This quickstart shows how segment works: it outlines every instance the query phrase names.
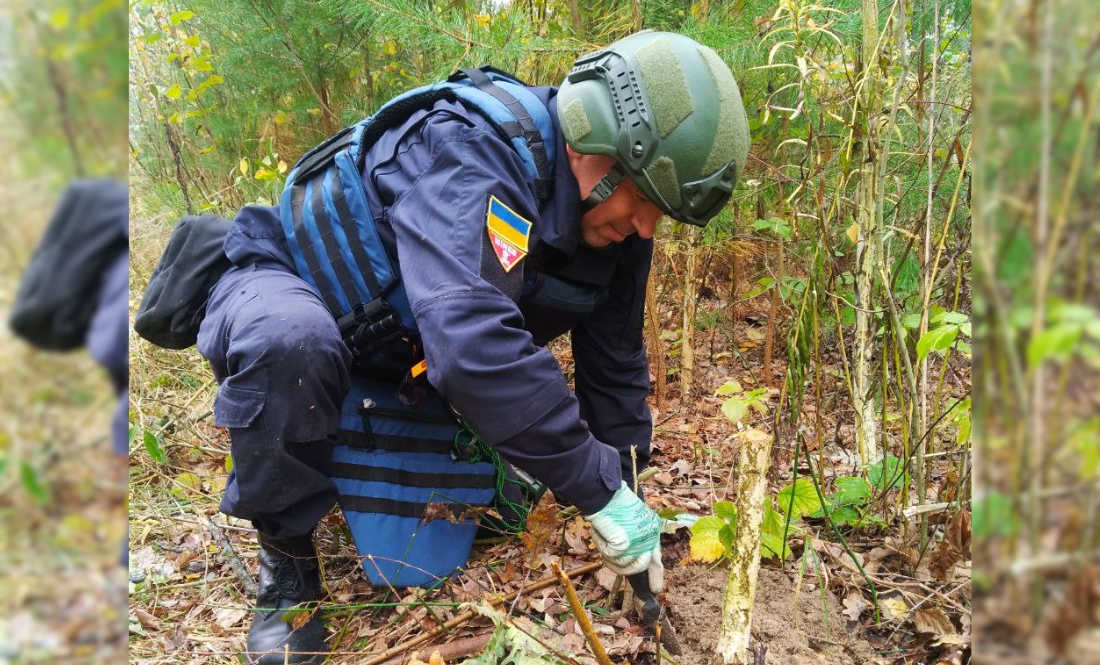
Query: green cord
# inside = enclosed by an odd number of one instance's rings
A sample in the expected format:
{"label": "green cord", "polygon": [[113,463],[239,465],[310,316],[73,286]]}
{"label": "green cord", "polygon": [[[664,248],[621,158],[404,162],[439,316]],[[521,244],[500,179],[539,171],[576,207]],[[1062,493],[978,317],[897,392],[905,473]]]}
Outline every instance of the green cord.
{"label": "green cord", "polygon": [[[510,509],[517,517],[515,524],[503,519],[498,523],[502,530],[512,533],[520,533],[526,529],[526,522],[529,512],[528,506],[531,496],[531,489],[527,484],[510,477],[507,470],[507,466],[497,450],[483,441],[466,423],[462,422],[454,440],[454,450],[458,458],[471,463],[488,462],[495,467],[495,495],[493,506],[503,515],[502,509]],[[505,486],[509,483],[518,485],[522,498],[522,503],[517,504],[506,497]]]}

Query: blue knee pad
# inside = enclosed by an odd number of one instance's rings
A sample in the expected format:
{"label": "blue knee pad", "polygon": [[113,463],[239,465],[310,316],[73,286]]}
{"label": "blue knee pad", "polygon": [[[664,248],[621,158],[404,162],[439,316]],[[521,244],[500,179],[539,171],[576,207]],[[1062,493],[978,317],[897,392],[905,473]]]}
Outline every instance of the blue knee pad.
{"label": "blue knee pad", "polygon": [[339,494],[339,501],[369,580],[374,585],[400,587],[435,585],[465,565],[478,527],[475,509],[492,505],[496,494],[496,468],[489,462],[472,463],[458,458],[454,453],[459,425],[440,396],[430,389],[424,406],[414,409],[402,404],[394,384],[353,377],[351,387],[342,407],[339,441],[334,450],[331,475]]}

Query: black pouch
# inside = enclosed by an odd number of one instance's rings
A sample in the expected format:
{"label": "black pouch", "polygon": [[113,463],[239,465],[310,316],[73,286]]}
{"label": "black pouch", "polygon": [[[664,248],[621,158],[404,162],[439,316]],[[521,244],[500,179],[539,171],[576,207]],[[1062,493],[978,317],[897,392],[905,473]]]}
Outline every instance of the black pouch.
{"label": "black pouch", "polygon": [[224,252],[223,245],[231,224],[229,220],[208,214],[201,216],[184,216],[173,230],[167,246],[149,282],[134,322],[134,329],[143,338],[160,347],[171,349],[184,349],[196,344],[198,331],[206,310],[211,289],[232,264]]}
{"label": "black pouch", "polygon": [[71,183],[63,194],[46,231],[24,273],[11,311],[10,326],[15,333],[34,345],[48,350],[67,351],[83,346],[99,301],[99,294],[107,268],[122,254],[128,251],[128,188],[125,184],[107,180],[82,180]]}

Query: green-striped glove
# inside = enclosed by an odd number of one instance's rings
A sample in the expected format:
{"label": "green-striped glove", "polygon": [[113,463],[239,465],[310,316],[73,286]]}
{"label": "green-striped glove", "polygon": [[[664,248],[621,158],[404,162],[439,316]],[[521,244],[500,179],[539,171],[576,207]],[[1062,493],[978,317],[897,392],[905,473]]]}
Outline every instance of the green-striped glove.
{"label": "green-striped glove", "polygon": [[651,591],[660,592],[664,587],[664,572],[660,548],[660,535],[663,520],[642,501],[624,482],[604,508],[595,514],[586,516],[592,526],[592,538],[605,560],[607,567],[617,574],[628,575],[648,571]]}

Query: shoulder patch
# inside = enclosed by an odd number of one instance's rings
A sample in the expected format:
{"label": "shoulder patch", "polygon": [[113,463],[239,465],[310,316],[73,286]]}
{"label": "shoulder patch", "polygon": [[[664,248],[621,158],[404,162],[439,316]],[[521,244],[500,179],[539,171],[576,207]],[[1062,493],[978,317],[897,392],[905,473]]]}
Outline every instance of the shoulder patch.
{"label": "shoulder patch", "polygon": [[491,244],[498,260],[506,272],[510,272],[529,252],[529,237],[532,224],[507,206],[494,196],[490,196],[487,215],[486,227]]}

